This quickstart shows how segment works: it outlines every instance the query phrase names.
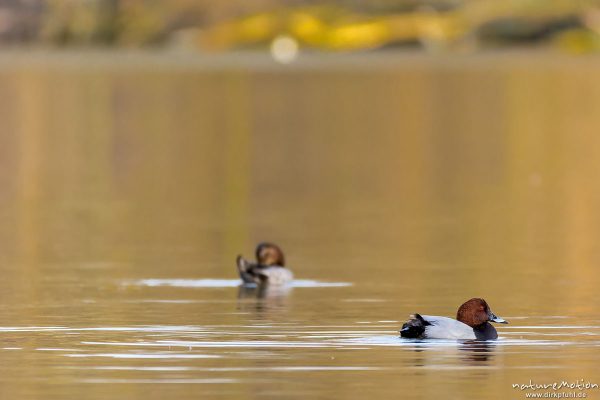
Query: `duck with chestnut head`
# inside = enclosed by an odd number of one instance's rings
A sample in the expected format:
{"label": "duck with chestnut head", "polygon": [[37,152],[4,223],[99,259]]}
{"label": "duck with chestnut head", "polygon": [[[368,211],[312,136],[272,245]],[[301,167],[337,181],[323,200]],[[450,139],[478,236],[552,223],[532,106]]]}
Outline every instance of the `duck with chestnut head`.
{"label": "duck with chestnut head", "polygon": [[255,252],[256,262],[246,260],[239,254],[236,260],[237,266],[241,278],[244,284],[256,284],[261,285],[265,284],[274,285],[282,285],[290,283],[293,279],[293,275],[291,271],[285,267],[285,258],[282,250],[275,244],[267,242],[262,242],[257,245]]}
{"label": "duck with chestnut head", "polygon": [[459,307],[456,320],[448,317],[422,315],[418,314],[411,315],[409,320],[404,323],[400,332],[401,337],[407,338],[428,339],[455,339],[478,340],[494,340],[498,338],[497,330],[488,322],[505,323],[509,323],[503,319],[498,317],[493,313],[485,300],[481,298],[472,298]]}

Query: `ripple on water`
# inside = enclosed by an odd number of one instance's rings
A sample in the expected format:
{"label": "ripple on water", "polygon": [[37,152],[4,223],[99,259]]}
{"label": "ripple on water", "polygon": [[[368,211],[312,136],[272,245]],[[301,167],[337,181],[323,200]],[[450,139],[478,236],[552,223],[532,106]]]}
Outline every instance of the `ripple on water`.
{"label": "ripple on water", "polygon": [[249,371],[266,372],[281,372],[324,371],[366,371],[381,370],[386,368],[381,367],[363,366],[312,366],[284,366],[262,367],[195,367],[173,366],[161,366],[157,367],[137,366],[102,366],[84,367],[83,369],[101,370],[150,371],[191,371],[214,372],[245,372]]}
{"label": "ripple on water", "polygon": [[[457,340],[429,339],[422,340],[401,338],[396,334],[382,334],[383,331],[369,331],[351,330],[345,331],[324,329],[320,331],[301,330],[297,331],[288,331],[280,335],[269,334],[268,338],[284,340],[206,340],[209,336],[200,335],[199,340],[141,340],[130,342],[82,341],[82,345],[140,348],[146,347],[181,348],[191,349],[196,348],[324,348],[335,348],[378,347],[382,346],[416,348],[443,348],[461,346],[474,346],[479,345],[508,347],[515,346],[539,346],[594,345],[599,342],[580,341],[576,336],[571,340],[556,340],[541,338],[511,338],[501,337],[499,340],[484,342]],[[247,331],[236,335],[247,336]]]}
{"label": "ripple on water", "polygon": [[482,344],[490,346],[500,346],[504,347],[517,346],[554,346],[577,345],[590,345],[590,342],[582,342],[577,340],[567,341],[566,340],[524,339],[499,338],[498,340],[490,341],[447,340],[443,339],[409,339],[401,338],[395,335],[371,335],[369,336],[339,339],[335,341],[341,344],[354,345],[379,346],[404,347],[422,347],[426,348],[447,347],[453,347],[465,345],[475,345]]}
{"label": "ripple on water", "polygon": [[94,357],[120,359],[195,359],[218,358],[222,357],[218,355],[196,354],[181,354],[170,352],[165,352],[161,353],[97,353],[79,354],[80,353],[73,354],[65,354],[64,357],[77,358],[92,358]]}
{"label": "ripple on water", "polygon": [[[240,280],[232,279],[141,279],[143,280],[128,281],[124,283],[128,285],[154,287],[168,286],[169,287],[196,288],[213,288],[236,287],[240,286],[241,282]],[[331,287],[345,287],[352,286],[352,283],[346,282],[324,282],[313,280],[295,280],[288,286],[295,288],[308,288]]]}
{"label": "ripple on water", "polygon": [[117,384],[121,383],[126,384],[221,384],[240,383],[241,381],[237,379],[218,378],[210,379],[117,379],[113,378],[109,379],[105,378],[96,378],[92,379],[84,379],[80,381],[84,383],[105,384]]}
{"label": "ripple on water", "polygon": [[142,333],[146,332],[153,333],[178,333],[182,332],[189,333],[201,333],[206,332],[208,328],[199,326],[164,325],[139,325],[141,326],[110,327],[112,326],[96,327],[69,327],[53,326],[41,327],[35,326],[13,327],[0,327],[0,332],[41,332],[39,333],[48,332],[116,332],[133,333],[137,332]]}

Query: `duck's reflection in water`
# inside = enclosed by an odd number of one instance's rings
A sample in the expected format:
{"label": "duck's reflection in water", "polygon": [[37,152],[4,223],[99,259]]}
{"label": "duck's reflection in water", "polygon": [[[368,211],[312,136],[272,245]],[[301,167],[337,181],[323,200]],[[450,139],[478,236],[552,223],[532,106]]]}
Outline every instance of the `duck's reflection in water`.
{"label": "duck's reflection in water", "polygon": [[238,309],[242,311],[261,313],[285,309],[287,305],[287,296],[292,292],[292,287],[288,285],[266,285],[240,285],[238,288]]}
{"label": "duck's reflection in water", "polygon": [[459,346],[460,351],[464,352],[462,358],[463,360],[471,365],[480,365],[489,361],[493,358],[495,345],[492,341],[478,341],[474,340],[472,341],[468,341],[462,342]]}
{"label": "duck's reflection in water", "polygon": [[[481,341],[474,340],[458,342],[456,347],[453,345],[443,349],[444,358],[453,362],[460,361],[459,365],[465,365],[476,367],[484,367],[490,364],[494,356],[495,343],[491,341]],[[411,362],[414,367],[429,367],[438,365],[440,352],[431,350],[440,349],[436,346],[428,346],[428,343],[422,343],[425,345],[420,345],[413,348],[415,355]],[[421,344],[418,340],[414,342]]]}

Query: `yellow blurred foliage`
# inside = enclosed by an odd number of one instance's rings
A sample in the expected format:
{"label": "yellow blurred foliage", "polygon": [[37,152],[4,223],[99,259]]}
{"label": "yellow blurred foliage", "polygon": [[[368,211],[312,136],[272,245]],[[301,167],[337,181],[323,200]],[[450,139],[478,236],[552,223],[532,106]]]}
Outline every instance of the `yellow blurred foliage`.
{"label": "yellow blurred foliage", "polygon": [[293,38],[301,47],[329,51],[353,51],[393,45],[420,44],[429,49],[452,49],[469,39],[473,43],[485,46],[488,40],[508,43],[512,40],[539,42],[539,37],[559,48],[586,48],[594,52],[596,37],[600,32],[600,0],[460,0],[450,3],[433,0],[426,3],[404,0],[386,3],[367,1],[361,4],[347,3],[288,3],[271,0],[256,0],[252,2],[212,2],[208,0],[175,0],[167,2],[148,0],[45,0],[46,6],[40,17],[39,39],[46,42],[66,45],[71,44],[101,43],[130,46],[155,44],[172,45],[205,51],[225,51],[238,48],[255,47],[267,48],[274,39],[283,35]]}

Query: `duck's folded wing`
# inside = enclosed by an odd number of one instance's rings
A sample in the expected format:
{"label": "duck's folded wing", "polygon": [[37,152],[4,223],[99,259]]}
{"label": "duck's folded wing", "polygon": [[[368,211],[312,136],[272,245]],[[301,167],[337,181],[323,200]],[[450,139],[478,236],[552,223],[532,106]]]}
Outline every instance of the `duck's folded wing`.
{"label": "duck's folded wing", "polygon": [[451,318],[446,317],[422,315],[422,318],[428,323],[425,327],[424,337],[434,339],[476,339],[476,338],[473,328],[461,322]]}
{"label": "duck's folded wing", "polygon": [[284,267],[278,266],[269,267],[256,269],[254,271],[261,281],[265,281],[272,285],[281,285],[290,283],[293,279],[293,275],[291,271]]}

